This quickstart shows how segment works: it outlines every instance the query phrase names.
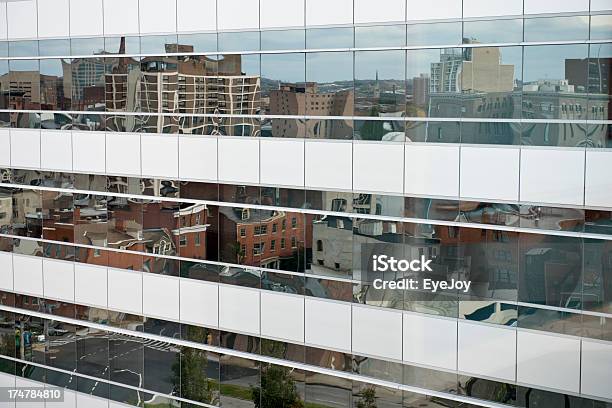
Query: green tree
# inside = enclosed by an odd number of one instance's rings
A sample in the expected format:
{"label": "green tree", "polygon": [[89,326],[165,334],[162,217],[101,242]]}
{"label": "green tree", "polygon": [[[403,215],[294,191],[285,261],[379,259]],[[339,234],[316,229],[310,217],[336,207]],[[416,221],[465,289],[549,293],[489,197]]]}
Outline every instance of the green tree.
{"label": "green tree", "polygon": [[376,391],[374,387],[367,387],[358,394],[360,399],[356,403],[356,408],[377,408],[376,401]]}
{"label": "green tree", "polygon": [[304,407],[294,381],[291,377],[290,368],[273,365],[269,365],[263,369],[261,376],[261,387],[256,387],[252,388],[252,399],[256,408],[300,408]]}
{"label": "green tree", "polygon": [[[215,404],[216,400],[215,385],[209,381],[206,372],[208,360],[206,351],[184,346],[173,366],[173,382],[175,389],[180,390],[181,397],[204,403]],[[206,333],[204,328],[191,326],[190,328],[190,339],[204,343],[206,339]]]}

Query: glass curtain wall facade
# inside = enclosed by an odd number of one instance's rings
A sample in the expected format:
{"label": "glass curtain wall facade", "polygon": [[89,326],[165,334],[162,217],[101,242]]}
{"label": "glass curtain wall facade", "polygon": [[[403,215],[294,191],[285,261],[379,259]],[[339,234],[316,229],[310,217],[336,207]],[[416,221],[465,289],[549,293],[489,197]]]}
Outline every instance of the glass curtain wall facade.
{"label": "glass curtain wall facade", "polygon": [[[58,0],[0,1],[0,387],[62,387],[65,401],[0,402],[0,407],[400,407],[559,407],[602,408],[612,406],[612,1],[606,0]],[[376,288],[362,265],[373,244],[406,259],[431,259],[431,279],[472,281],[470,289],[429,293]]]}

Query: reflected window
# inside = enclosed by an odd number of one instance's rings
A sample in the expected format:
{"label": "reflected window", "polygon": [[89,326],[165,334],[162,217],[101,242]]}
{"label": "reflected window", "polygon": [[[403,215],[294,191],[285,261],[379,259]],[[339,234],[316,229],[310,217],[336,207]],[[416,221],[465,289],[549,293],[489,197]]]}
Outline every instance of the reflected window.
{"label": "reflected window", "polygon": [[71,45],[69,39],[63,39],[59,40],[39,40],[39,50],[40,56],[58,56],[65,57],[71,55]]}
{"label": "reflected window", "polygon": [[306,58],[306,81],[305,94],[306,114],[313,116],[351,116],[353,109],[353,57],[351,52],[329,52],[327,53],[307,53]]}
{"label": "reflected window", "polygon": [[460,22],[455,22],[452,23],[409,24],[407,27],[407,45],[410,46],[435,45],[444,45],[461,44],[462,26]]}
{"label": "reflected window", "polygon": [[270,31],[261,31],[261,50],[299,50],[305,48],[305,30],[283,30],[285,31],[270,30]]}
{"label": "reflected window", "polygon": [[384,26],[355,27],[355,47],[358,48],[381,47],[402,47],[406,45],[406,25],[386,25]]}
{"label": "reflected window", "polygon": [[222,32],[218,34],[218,50],[221,52],[226,52],[259,51],[260,47],[260,35],[258,31],[251,32]]}
{"label": "reflected window", "polygon": [[522,117],[528,119],[577,119],[586,118],[587,108],[587,92],[586,81],[587,45],[564,45],[530,46],[524,47],[524,64],[522,92]]}
{"label": "reflected window", "polygon": [[178,52],[185,52],[186,49],[191,49],[190,53],[191,52],[217,52],[217,33],[208,33],[206,34],[179,34],[178,37]]}
{"label": "reflected window", "polygon": [[105,51],[105,38],[72,38],[70,41],[71,56],[88,56],[100,54]]}
{"label": "reflected window", "polygon": [[264,102],[264,113],[272,115],[303,115],[306,113],[305,96],[306,92],[305,79],[305,54],[301,53],[295,53],[293,54],[265,54],[261,55],[261,64],[262,98]]}
{"label": "reflected window", "polygon": [[311,49],[347,48],[352,48],[354,45],[354,35],[353,28],[315,28],[306,30],[306,48]]}
{"label": "reflected window", "polygon": [[401,117],[405,116],[406,95],[405,76],[405,51],[369,51],[355,52],[355,116],[396,116]]}
{"label": "reflected window", "polygon": [[521,42],[523,39],[523,19],[505,19],[502,20],[465,21],[463,24],[463,39],[464,43],[477,41],[481,43],[510,43]]}
{"label": "reflected window", "polygon": [[531,18],[524,19],[524,41],[528,42],[545,41],[560,41],[583,40],[588,40],[589,36],[589,16],[576,16],[574,17]]}

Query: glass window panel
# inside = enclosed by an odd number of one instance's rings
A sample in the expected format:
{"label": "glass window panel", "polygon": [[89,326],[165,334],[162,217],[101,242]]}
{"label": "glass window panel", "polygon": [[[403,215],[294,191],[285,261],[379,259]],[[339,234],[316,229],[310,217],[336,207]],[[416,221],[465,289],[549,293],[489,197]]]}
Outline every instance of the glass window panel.
{"label": "glass window panel", "polygon": [[[519,86],[522,80],[522,47],[477,47],[464,49],[460,76],[462,105],[462,117],[491,118],[521,118],[521,94]],[[507,133],[503,135],[494,134],[492,138],[500,138],[511,139],[513,134],[508,127],[501,129],[493,129]],[[486,138],[486,134],[471,136],[477,139]],[[446,116],[443,106],[439,112],[441,116]]]}
{"label": "glass window panel", "polygon": [[274,216],[273,211],[261,209],[241,208],[219,207],[219,236],[220,238],[219,249],[222,262],[253,266],[259,266],[262,259],[262,254],[270,249],[262,241],[262,236],[259,232],[261,231],[261,222]]}
{"label": "glass window panel", "polygon": [[580,313],[571,313],[554,310],[542,309],[531,307],[518,306],[518,327],[535,330],[539,330],[548,332],[580,336],[582,323]]}
{"label": "glass window panel", "polygon": [[[121,403],[128,405],[133,405],[135,400],[136,401],[144,401],[147,395],[144,392],[135,390],[130,388],[121,387],[116,385],[109,385],[108,399]],[[145,405],[142,402],[141,405]]]}
{"label": "glass window panel", "polygon": [[354,35],[353,28],[318,28],[314,29],[306,29],[306,48],[309,49],[344,48],[352,48],[354,45]]}
{"label": "glass window panel", "polygon": [[[305,119],[281,118],[265,118],[262,123],[261,136],[266,137],[277,137],[300,138],[306,137],[307,127],[307,122]],[[282,99],[283,95],[279,90],[280,95],[278,100]],[[292,97],[288,91],[284,96]],[[309,131],[308,134],[314,134],[314,132]]]}
{"label": "glass window panel", "polygon": [[[461,91],[461,84],[460,77],[464,56],[461,48],[451,48],[447,49],[433,49],[407,50],[407,81],[408,85],[407,104],[407,116],[414,117],[461,117],[461,105],[459,95]],[[413,142],[417,140],[410,138]]]}
{"label": "glass window panel", "polygon": [[[72,87],[70,81],[72,77],[71,62],[69,59],[64,60],[56,59],[44,59],[40,61],[40,89],[41,109],[46,110],[69,110],[71,106],[71,91]],[[72,125],[72,117],[67,114],[53,114],[53,123],[43,118],[42,127],[48,129],[70,129]]]}
{"label": "glass window panel", "polygon": [[128,199],[124,197],[113,197],[109,200],[107,209],[108,223],[107,222],[108,230],[108,246],[112,248],[126,248],[142,250],[141,243],[144,238],[142,206],[137,200]]}
{"label": "glass window panel", "polygon": [[209,33],[207,34],[179,34],[178,37],[178,52],[217,52],[217,33]]}
{"label": "glass window panel", "polygon": [[[586,70],[574,69],[572,61],[587,59],[587,45],[577,44],[579,45],[564,45],[530,46],[524,47],[523,88],[522,97],[523,119],[578,119],[586,116],[587,97],[585,84],[586,78]],[[566,104],[566,110],[562,106]]]}
{"label": "glass window panel", "polygon": [[[140,70],[141,67],[139,59],[130,58],[106,58],[105,61],[105,90],[106,112],[134,112],[138,111],[139,105],[135,95],[139,95],[136,91],[142,74]],[[137,128],[135,125],[135,117],[123,117],[112,115],[106,116],[107,126],[108,130],[123,131],[132,131]]]}
{"label": "glass window panel", "polygon": [[180,385],[180,353],[178,348],[170,343],[159,342],[154,345],[145,344],[144,351],[144,379],[142,387],[153,391],[157,391],[166,394],[172,394],[176,387]]}
{"label": "glass window panel", "polygon": [[355,47],[358,48],[381,47],[402,47],[406,45],[406,25],[386,25],[384,26],[355,27]]}
{"label": "glass window panel", "polygon": [[9,49],[9,57],[35,57],[39,55],[38,41],[14,41],[8,43]]}
{"label": "glass window panel", "polygon": [[[137,93],[136,98],[136,111],[146,112],[177,113],[179,106],[176,96],[178,87],[178,69],[177,58],[173,57],[145,57],[141,60],[139,82],[136,86]],[[136,131],[152,133],[178,133],[178,120],[176,116],[167,115],[161,116],[145,116],[138,118],[142,127]]]}
{"label": "glass window panel", "polygon": [[[547,146],[568,146],[572,147],[581,146],[586,146],[591,143],[587,138],[585,125],[578,123],[523,123],[521,134],[522,144],[526,145]],[[563,103],[560,108],[566,109],[568,105],[565,108]]]}
{"label": "glass window panel", "polygon": [[[404,365],[404,374],[403,378],[404,384],[417,386],[432,390],[447,392],[458,392],[458,375],[455,373],[440,371],[428,368],[406,365]],[[410,398],[405,398],[403,401],[411,403],[406,407],[410,407],[412,403],[418,406],[424,404],[430,407],[430,399],[420,395],[414,395]],[[444,402],[440,407],[447,406]],[[437,408],[436,405],[432,406]]]}
{"label": "glass window panel", "polygon": [[[461,143],[485,144],[521,145],[521,123],[517,122],[471,122],[463,121],[461,124]],[[499,103],[504,103],[504,100],[499,101],[495,100],[492,104]]]}
{"label": "glass window panel", "polygon": [[[104,38],[104,49],[106,53],[115,54],[139,54],[141,51],[140,37],[134,36],[124,36],[120,37],[110,37]],[[74,45],[74,39],[73,42]]]}
{"label": "glass window panel", "polygon": [[612,15],[595,15],[591,16],[590,29],[590,40],[605,40],[612,39]]}
{"label": "glass window panel", "polygon": [[144,339],[137,337],[128,336],[119,334],[114,334],[109,340],[110,380],[132,386],[141,387],[143,383],[144,367]]}
{"label": "glass window panel", "polygon": [[178,59],[178,89],[179,95],[178,112],[186,115],[179,118],[179,133],[192,134],[203,134],[210,135],[219,133],[219,121],[211,117],[189,116],[193,114],[212,114],[216,112],[218,92],[216,84],[219,61],[218,56],[185,56]]}
{"label": "glass window panel", "polygon": [[179,246],[180,256],[193,259],[200,259],[217,260],[217,241],[218,219],[216,211],[203,204],[194,204],[182,203],[178,216],[180,220],[179,237]]}
{"label": "glass window panel", "polygon": [[605,235],[612,235],[612,212],[603,210],[593,210],[585,209],[585,226],[584,230],[588,233],[593,233]]}
{"label": "glass window panel", "polygon": [[[71,38],[71,55],[76,56],[87,56],[100,54],[105,51],[111,52],[108,48],[105,48],[105,39],[100,37],[94,38]],[[106,39],[110,41],[112,39]],[[112,51],[112,52],[116,52],[116,50]]]}
{"label": "glass window panel", "polygon": [[107,197],[95,195],[75,194],[74,198],[75,214],[74,219],[75,243],[104,247],[107,241],[108,222],[107,205]]}
{"label": "glass window panel", "polygon": [[416,142],[449,143],[460,143],[460,122],[431,122],[408,122],[406,135],[407,137],[407,141]]}
{"label": "glass window panel", "polygon": [[213,183],[187,182],[181,182],[180,187],[180,194],[182,198],[188,198],[212,201],[218,201],[218,185]]}
{"label": "glass window panel", "polygon": [[259,401],[257,405],[253,402],[253,394],[252,389],[260,386],[260,369],[258,361],[244,359],[227,355],[224,355],[219,357],[220,369],[220,402],[222,406],[233,407],[251,407],[260,406]]}
{"label": "glass window panel", "polygon": [[553,230],[572,231],[583,232],[585,221],[585,215],[584,210],[571,208],[557,208],[540,206],[524,205],[520,205],[520,227],[525,228]]}
{"label": "glass window panel", "polygon": [[[466,395],[474,398],[507,404],[513,406],[517,406],[516,401],[517,385],[485,379],[467,375],[460,375],[458,379],[458,386],[465,391]],[[441,404],[445,405],[444,400],[440,399],[436,399]]]}
{"label": "glass window panel", "polygon": [[[223,55],[220,60],[217,82],[218,92],[217,102],[218,106],[218,113],[230,115],[255,115],[260,113],[261,99],[260,55]],[[219,118],[221,134],[237,136],[259,136],[260,121],[256,118],[232,117]]]}
{"label": "glass window panel", "polygon": [[[101,58],[77,58],[72,60],[69,71],[64,72],[65,78],[71,89],[69,96],[71,100],[71,110],[84,111],[103,112],[105,108],[105,81],[106,63],[112,61]],[[102,116],[96,113],[89,114],[80,114],[74,117],[73,126],[79,130],[99,130],[102,128],[103,120]]]}
{"label": "glass window panel", "polygon": [[463,26],[463,41],[470,43],[508,43],[521,42],[523,39],[523,19],[505,19],[503,20],[464,21]]}
{"label": "glass window panel", "polygon": [[289,30],[279,31],[274,30],[270,31],[261,31],[261,50],[299,50],[305,48],[305,30]]}
{"label": "glass window panel", "polygon": [[347,407],[351,406],[352,382],[346,379],[324,375],[311,373],[306,373],[305,400],[305,405],[309,406],[324,407],[328,408],[335,407]]}
{"label": "glass window panel", "polygon": [[53,259],[58,259],[66,261],[74,261],[74,253],[75,247],[71,245],[65,245],[54,243],[45,242],[43,245],[43,257]]}
{"label": "glass window panel", "polygon": [[265,113],[272,115],[303,115],[306,113],[305,106],[305,54],[301,53],[295,53],[293,54],[265,54],[261,55],[261,78],[262,96],[264,103]]}
{"label": "glass window panel", "polygon": [[306,114],[314,116],[352,116],[354,103],[353,76],[353,52],[326,52],[322,53],[306,53],[306,79],[305,94]]}
{"label": "glass window panel", "polygon": [[259,51],[260,45],[259,31],[254,31],[252,32],[222,32],[218,34],[218,49],[220,52],[253,51]]}
{"label": "glass window panel", "polygon": [[[518,234],[514,232],[469,228],[462,228],[460,235],[465,253],[465,259],[471,260],[466,266],[466,272],[472,284],[468,293],[461,296],[466,299],[477,300],[492,299],[517,301],[519,266],[519,257]],[[481,313],[486,314],[488,309],[483,309]],[[472,313],[478,312],[475,309]]]}
{"label": "glass window panel", "polygon": [[[593,120],[609,120],[612,109],[612,44],[591,44],[589,50],[589,57],[588,70],[586,69],[584,60],[573,60],[566,62],[566,67],[572,74],[572,79],[578,86],[585,75],[581,74],[585,71],[587,77],[585,85],[589,94],[588,115],[588,119]],[[590,138],[605,139],[604,135],[600,133]],[[609,141],[609,131],[607,135]]]}
{"label": "glass window panel", "polygon": [[145,241],[144,252],[162,255],[176,255],[178,246],[178,237],[171,232],[180,228],[179,220],[180,204],[175,202],[153,201],[152,202],[144,203],[142,207],[143,233],[143,238]]}
{"label": "glass window panel", "polygon": [[547,41],[584,40],[589,40],[589,16],[576,16],[574,17],[531,18],[524,20],[524,39],[526,42]]}
{"label": "glass window panel", "polygon": [[180,358],[180,394],[182,398],[203,403],[216,405],[219,401],[219,359],[217,354],[188,347],[182,347]]}
{"label": "glass window panel", "polygon": [[43,383],[46,381],[45,378],[47,374],[47,369],[42,367],[38,366],[31,365],[20,362],[16,362],[15,372],[16,376],[22,377],[31,380]]}
{"label": "glass window panel", "polygon": [[305,202],[305,193],[303,189],[294,189],[271,187],[261,187],[261,201],[263,205],[297,208],[304,208]]}
{"label": "glass window panel", "polygon": [[462,202],[460,206],[460,217],[465,221],[472,223],[478,223],[494,225],[519,226],[520,214],[519,205],[502,203],[480,202],[472,202]]}
{"label": "glass window panel", "polygon": [[405,67],[405,51],[395,50],[397,51],[364,51],[355,53],[355,116],[404,116],[406,104]]}
{"label": "glass window panel", "polygon": [[303,345],[280,341],[261,338],[261,354],[264,356],[268,356],[296,362],[305,363],[305,348]]}
{"label": "glass window panel", "polygon": [[181,277],[199,280],[215,282],[219,282],[219,275],[223,267],[219,265],[215,265],[206,263],[200,263],[182,260],[180,262],[180,275]]}
{"label": "glass window panel", "polygon": [[[312,224],[311,236],[307,236],[307,240],[311,240],[313,244],[312,259],[308,259],[307,268],[306,272],[310,274],[317,275],[345,278],[349,277],[353,266],[353,219],[349,218],[328,215],[314,217]],[[352,197],[352,195],[347,193],[348,197]]]}
{"label": "glass window panel", "polygon": [[238,203],[246,203],[251,204],[260,203],[260,188],[256,186],[235,185],[229,184],[221,184],[219,190],[219,201]]}
{"label": "glass window panel", "polygon": [[[306,119],[306,138],[325,139],[352,139],[353,135],[353,121],[346,119]],[[316,104],[319,103],[318,100],[313,98],[308,98]],[[326,103],[324,99],[319,98],[321,104]],[[313,107],[316,109],[318,104]]]}
{"label": "glass window panel", "polygon": [[300,276],[284,274],[285,273],[276,273],[264,271],[262,273],[261,283],[262,289],[285,293],[302,294],[304,293],[304,277]]}
{"label": "glass window panel", "polygon": [[[424,279],[441,280],[450,281],[453,276],[464,276],[469,259],[466,255],[465,245],[461,238],[461,231],[460,227],[444,226],[432,226],[429,232],[419,226],[408,225],[404,228],[416,231],[413,235],[405,238],[404,244],[406,256],[414,259],[418,257],[421,252],[429,252],[432,261],[430,265],[432,271],[420,273],[415,278]],[[434,293],[427,291],[405,291],[404,296],[406,310],[416,311],[450,317],[458,317],[458,294],[456,290],[439,290]],[[413,276],[405,274],[404,278],[413,278]]]}
{"label": "glass window panel", "polygon": [[580,309],[581,305],[582,291],[582,261],[583,251],[581,239],[570,237],[529,234],[521,234],[519,240],[520,252],[519,301],[560,307]]}
{"label": "glass window panel", "polygon": [[8,52],[9,54],[8,46],[9,48],[9,43],[5,41],[0,41],[0,56],[4,57],[8,57],[9,56]]}
{"label": "glass window panel", "polygon": [[295,407],[304,406],[304,372],[300,370],[295,370],[289,367],[270,364],[262,364],[261,371],[261,387],[257,387],[252,390],[252,397],[253,401],[261,401],[260,405],[256,406]]}
{"label": "glass window panel", "polygon": [[584,263],[583,286],[583,309],[598,312],[612,314],[612,242],[603,240],[585,239],[584,244]]}
{"label": "glass window panel", "polygon": [[[8,223],[8,230],[13,235],[42,238],[42,221],[40,215],[42,211],[42,196],[40,191],[27,189],[12,189],[12,191],[7,191],[6,197],[12,197],[12,216],[9,216]],[[20,246],[32,248],[33,241],[21,241]]]}
{"label": "glass window panel", "polygon": [[70,41],[69,39],[63,39],[59,40],[39,40],[39,50],[40,56],[60,56],[64,57],[69,56],[71,52]]}
{"label": "glass window panel", "polygon": [[43,237],[43,238],[62,242],[74,242],[74,206],[73,195],[69,193],[61,193],[50,191],[42,191]]}
{"label": "glass window panel", "polygon": [[360,120],[355,122],[355,127],[354,138],[357,140],[368,140],[391,141],[405,141],[405,121],[395,121],[390,119],[390,120],[381,121],[367,120]]}
{"label": "glass window panel", "polygon": [[411,24],[407,26],[407,46],[413,46],[432,45],[461,44],[462,26],[460,22],[454,22],[452,23],[416,24]]}
{"label": "glass window panel", "polygon": [[[22,315],[15,315],[15,346],[16,358],[41,364],[45,364],[45,341],[46,335],[44,319]],[[32,305],[32,306],[36,307],[38,305]],[[30,298],[33,300],[36,298]]]}
{"label": "glass window panel", "polygon": [[[184,340],[193,342],[201,344],[206,344],[214,346],[219,346],[219,331],[212,329],[193,325],[181,324],[181,338]],[[216,376],[218,380],[218,373]]]}
{"label": "glass window panel", "polygon": [[583,331],[582,336],[601,340],[612,341],[612,318],[608,318],[599,316],[594,316],[586,314],[583,314],[582,319]]}
{"label": "glass window panel", "polygon": [[[9,71],[8,75],[3,77],[6,82],[1,88],[9,90],[10,105],[16,110],[39,109],[41,107],[39,60],[11,60],[9,63]],[[26,123],[21,123],[21,125],[29,125]]]}
{"label": "glass window panel", "polygon": [[[16,342],[17,338],[16,333],[14,328],[15,322],[15,316],[13,313],[2,311],[0,314],[0,354],[6,356],[15,357],[16,349]],[[2,359],[0,362],[0,366],[5,360]]]}
{"label": "glass window panel", "polygon": [[375,404],[375,406],[394,408],[402,408],[402,392],[403,391],[356,381],[353,381],[353,388],[352,395],[353,401],[356,407],[366,406],[369,404]]}
{"label": "glass window panel", "polygon": [[[306,231],[307,227],[304,214],[281,211],[273,211],[268,218],[261,219],[259,227],[259,231],[254,232],[259,233],[260,241],[263,246],[261,257],[260,266],[269,269],[277,269],[294,272],[303,272],[307,247],[306,238]],[[285,243],[285,247],[280,244],[283,239]],[[281,227],[286,224],[285,230]]]}
{"label": "glass window panel", "polygon": [[46,364],[50,366],[69,371],[76,371],[76,326],[62,322],[50,320],[47,324],[46,329]]}
{"label": "glass window panel", "polygon": [[143,54],[168,53],[174,53],[178,52],[177,45],[178,44],[176,35],[158,35],[156,36],[144,36],[140,37],[140,52]]}

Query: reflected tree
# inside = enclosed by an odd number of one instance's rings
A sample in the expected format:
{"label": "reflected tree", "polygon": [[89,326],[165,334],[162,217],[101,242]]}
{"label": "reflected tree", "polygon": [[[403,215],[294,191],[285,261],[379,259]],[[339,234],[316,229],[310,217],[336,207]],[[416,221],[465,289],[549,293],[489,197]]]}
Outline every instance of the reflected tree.
{"label": "reflected tree", "polygon": [[[211,381],[209,381],[207,374],[208,357],[206,351],[188,347],[184,347],[182,351],[178,356],[172,368],[173,372],[173,383],[176,390],[180,390],[180,397],[204,403],[217,404],[217,400],[216,385]],[[190,338],[195,340],[206,341],[206,333],[204,328],[194,327],[190,327]]]}

